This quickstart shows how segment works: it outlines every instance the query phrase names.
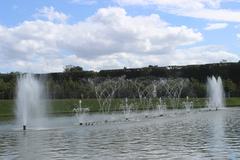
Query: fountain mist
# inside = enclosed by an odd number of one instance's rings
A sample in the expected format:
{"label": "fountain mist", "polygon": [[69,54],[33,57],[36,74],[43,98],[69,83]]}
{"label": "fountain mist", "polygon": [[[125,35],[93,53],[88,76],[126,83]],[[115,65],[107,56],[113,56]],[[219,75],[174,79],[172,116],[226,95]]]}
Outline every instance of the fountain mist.
{"label": "fountain mist", "polygon": [[209,98],[208,103],[208,107],[209,109],[213,109],[224,108],[225,106],[225,99],[223,87],[222,83],[222,79],[219,77],[216,79],[213,75],[212,77],[208,77],[207,86],[207,90]]}
{"label": "fountain mist", "polygon": [[23,129],[25,130],[27,125],[28,126],[35,127],[39,127],[42,125],[41,122],[41,117],[42,119],[45,113],[45,105],[43,99],[42,101],[43,95],[43,90],[44,92],[43,86],[40,81],[36,79],[33,75],[29,74],[24,74],[19,77],[17,83],[17,98],[16,103],[17,109],[16,113],[17,117],[17,122],[23,125]]}

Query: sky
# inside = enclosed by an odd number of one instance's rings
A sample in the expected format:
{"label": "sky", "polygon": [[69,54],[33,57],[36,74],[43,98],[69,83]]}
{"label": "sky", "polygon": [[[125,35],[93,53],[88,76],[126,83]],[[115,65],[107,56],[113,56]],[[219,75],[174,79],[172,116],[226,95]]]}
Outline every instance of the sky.
{"label": "sky", "polygon": [[228,62],[238,62],[240,58],[240,0],[37,0],[10,0],[1,2],[0,9],[0,73],[17,72],[29,72],[38,73],[59,72],[63,71],[66,65],[82,66],[84,70],[93,70],[98,71],[104,69],[116,69],[125,67],[130,68],[144,67],[150,65],[166,66],[173,65],[183,65],[196,64],[217,63],[224,60]]}

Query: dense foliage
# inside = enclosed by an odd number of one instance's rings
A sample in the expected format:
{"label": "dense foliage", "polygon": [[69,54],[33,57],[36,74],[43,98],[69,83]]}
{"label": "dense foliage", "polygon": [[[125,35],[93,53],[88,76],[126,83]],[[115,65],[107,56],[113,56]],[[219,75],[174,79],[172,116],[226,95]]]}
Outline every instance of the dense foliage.
{"label": "dense foliage", "polygon": [[[48,96],[53,99],[72,98],[96,98],[95,90],[91,83],[92,79],[95,83],[99,83],[107,79],[116,79],[124,76],[124,79],[129,80],[136,81],[140,81],[144,84],[148,85],[150,83],[155,80],[164,79],[171,79],[180,78],[187,79],[189,82],[188,86],[183,88],[182,97],[186,96],[193,97],[204,97],[206,94],[206,88],[205,84],[208,76],[220,76],[223,80],[225,92],[227,97],[240,97],[240,63],[219,63],[215,64],[198,65],[180,66],[171,66],[165,67],[151,66],[142,68],[128,69],[127,68],[114,70],[102,70],[98,72],[90,71],[84,71],[82,67],[76,66],[66,66],[64,72],[60,73],[38,74],[37,76],[44,81],[46,87],[48,91]],[[0,99],[11,99],[15,97],[15,94],[17,78],[20,73],[11,73],[7,74],[0,74]],[[122,97],[135,94],[131,88],[127,87],[124,87],[115,94],[116,97]]]}

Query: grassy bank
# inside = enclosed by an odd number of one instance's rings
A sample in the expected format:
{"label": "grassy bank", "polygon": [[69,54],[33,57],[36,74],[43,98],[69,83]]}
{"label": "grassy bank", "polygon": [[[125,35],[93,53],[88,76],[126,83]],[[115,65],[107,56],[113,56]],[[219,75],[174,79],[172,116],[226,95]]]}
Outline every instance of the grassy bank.
{"label": "grassy bank", "polygon": [[[77,106],[79,102],[78,101],[80,100],[76,99],[55,99],[53,100],[48,100],[46,104],[47,104],[47,112],[50,114],[71,113],[72,113],[73,108]],[[15,106],[15,101],[13,100],[0,100],[0,115],[1,117],[6,116],[14,116]],[[95,99],[83,99],[82,101],[82,105],[83,107],[87,107],[93,112],[98,112],[99,110],[99,105],[97,100]],[[232,98],[227,98],[226,101],[226,106],[230,107],[239,106],[240,106],[240,97],[236,97]],[[194,107],[197,108],[204,107],[206,99],[204,98],[194,98],[188,100],[193,101]],[[114,106],[110,108],[113,110],[120,110],[120,107],[119,109],[121,103],[125,103],[123,99],[114,99],[112,102],[112,106]],[[134,100],[130,99],[129,100],[129,104],[135,102]],[[181,98],[179,104],[186,100]],[[143,109],[143,106],[139,105],[138,104],[139,108],[137,109]],[[157,103],[158,101],[157,99],[153,101],[153,103]],[[166,101],[165,101],[169,106],[170,102]]]}

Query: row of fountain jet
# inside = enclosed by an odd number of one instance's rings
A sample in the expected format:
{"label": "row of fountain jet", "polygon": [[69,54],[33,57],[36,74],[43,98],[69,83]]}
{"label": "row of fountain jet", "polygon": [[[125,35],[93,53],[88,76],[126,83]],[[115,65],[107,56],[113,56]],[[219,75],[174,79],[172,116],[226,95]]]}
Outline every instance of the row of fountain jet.
{"label": "row of fountain jet", "polygon": [[[123,78],[119,78],[118,80],[109,79],[102,82],[98,82],[90,81],[92,87],[94,88],[99,106],[99,110],[104,113],[107,113],[113,110],[112,102],[117,90],[121,87],[127,87],[128,83],[135,87],[138,96],[133,98],[134,100],[126,98],[120,104],[119,108],[123,110],[124,115],[130,115],[133,111],[144,110],[158,110],[160,114],[170,106],[172,108],[185,108],[188,112],[193,107],[193,103],[187,96],[184,102],[180,103],[180,99],[183,87],[186,87],[189,81],[185,79],[162,79],[158,81],[153,81],[149,84],[144,84],[140,81],[136,80],[127,80]],[[16,111],[18,120],[23,126],[24,131],[27,125],[35,120],[36,123],[40,123],[42,122],[37,120],[46,115],[46,109],[45,105],[42,100],[44,93],[43,87],[44,88],[43,84],[31,74],[26,74],[20,76],[18,80],[17,87],[17,111]],[[224,93],[222,85],[222,81],[220,77],[216,79],[214,76],[208,78],[207,89],[208,87],[208,97],[207,105],[209,109],[215,109],[224,107]],[[80,100],[78,106],[73,110],[79,118],[82,114],[90,111],[89,108],[82,108],[82,100]],[[166,94],[166,98],[157,97],[157,93],[159,89],[164,89]],[[168,103],[167,105],[166,100]]]}
{"label": "row of fountain jet", "polygon": [[[138,93],[138,97],[129,99],[125,98],[120,104],[119,108],[125,116],[125,119],[128,120],[134,112],[139,112],[139,110],[144,110],[146,114],[153,111],[159,115],[157,116],[162,116],[164,111],[168,108],[184,108],[188,113],[194,107],[193,101],[189,100],[188,95],[182,103],[180,99],[182,90],[188,83],[188,81],[183,79],[153,81],[151,84],[144,86],[141,82],[122,79],[117,80],[119,81],[108,80],[101,83],[97,83],[91,82],[95,89],[96,95],[99,105],[100,111],[106,113],[110,112],[112,106],[112,102],[114,98],[114,95],[118,89],[122,85],[126,88],[126,81],[128,85],[130,82],[132,86],[135,86]],[[206,102],[207,110],[216,110],[224,107],[224,93],[222,85],[222,81],[220,77],[216,79],[214,76],[208,78],[207,89],[208,87],[208,94],[209,98]],[[74,108],[74,111],[78,120],[82,122],[82,115],[88,111],[89,111],[89,108],[82,108],[81,101],[80,99],[78,108]],[[157,97],[157,89],[162,88],[166,89],[167,97],[165,98]]]}

